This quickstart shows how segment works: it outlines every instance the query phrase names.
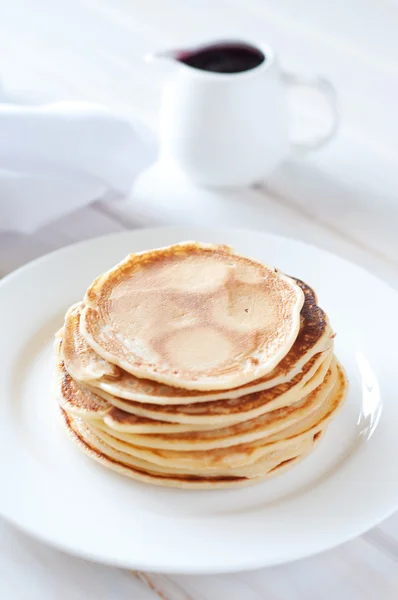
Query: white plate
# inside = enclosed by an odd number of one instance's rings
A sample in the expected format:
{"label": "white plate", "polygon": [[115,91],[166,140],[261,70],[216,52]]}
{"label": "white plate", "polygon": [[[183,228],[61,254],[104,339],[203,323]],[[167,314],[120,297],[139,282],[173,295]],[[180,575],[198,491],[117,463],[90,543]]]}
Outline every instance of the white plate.
{"label": "white plate", "polygon": [[[176,228],[133,231],[97,239],[58,251],[32,263],[6,278],[0,285],[0,403],[0,473],[1,479],[0,514],[27,532],[66,551],[103,562],[135,569],[188,573],[226,572],[285,562],[325,550],[358,535],[380,522],[398,507],[398,354],[398,293],[363,270],[335,256],[295,241],[249,231]],[[313,286],[337,333],[336,350],[351,379],[348,401],[313,454],[290,472],[251,488],[227,491],[184,491],[144,485],[106,470],[85,456],[66,436],[50,391],[52,380],[52,343],[54,331],[61,326],[66,307],[79,300],[94,277],[131,252],[189,239],[232,244],[237,250],[297,276]]]}

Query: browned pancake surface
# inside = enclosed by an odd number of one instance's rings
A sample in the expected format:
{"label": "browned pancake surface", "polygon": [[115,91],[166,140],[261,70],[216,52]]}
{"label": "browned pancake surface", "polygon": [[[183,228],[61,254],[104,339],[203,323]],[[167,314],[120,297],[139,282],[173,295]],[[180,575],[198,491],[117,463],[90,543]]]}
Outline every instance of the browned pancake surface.
{"label": "browned pancake surface", "polygon": [[236,387],[270,372],[287,353],[296,339],[299,328],[299,315],[304,299],[302,291],[293,281],[276,270],[235,254],[227,247],[192,243],[187,243],[131,256],[96,280],[87,292],[81,320],[81,332],[91,346],[103,357],[134,375],[188,389],[213,390]]}

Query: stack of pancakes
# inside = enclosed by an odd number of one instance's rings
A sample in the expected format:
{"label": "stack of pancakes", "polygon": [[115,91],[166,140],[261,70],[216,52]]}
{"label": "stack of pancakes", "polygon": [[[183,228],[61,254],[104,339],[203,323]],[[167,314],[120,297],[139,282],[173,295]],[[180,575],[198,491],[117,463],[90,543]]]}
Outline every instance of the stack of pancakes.
{"label": "stack of pancakes", "polygon": [[84,451],[105,466],[141,481],[168,486],[196,488],[236,487],[255,482],[287,470],[309,454],[321,437],[345,397],[347,385],[345,376],[333,353],[333,333],[324,312],[317,304],[315,293],[305,284],[274,269],[234,253],[230,247],[187,242],[166,248],[131,255],[93,282],[82,301],[68,309],[63,327],[56,337],[57,359],[57,396],[66,427]]}

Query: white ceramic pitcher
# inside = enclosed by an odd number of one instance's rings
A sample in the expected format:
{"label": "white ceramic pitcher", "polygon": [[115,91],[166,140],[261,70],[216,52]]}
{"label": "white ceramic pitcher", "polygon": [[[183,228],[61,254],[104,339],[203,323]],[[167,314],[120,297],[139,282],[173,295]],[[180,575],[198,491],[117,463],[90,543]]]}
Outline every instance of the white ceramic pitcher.
{"label": "white ceramic pitcher", "polygon": [[[317,148],[331,139],[335,132],[338,124],[336,97],[333,88],[325,79],[318,77],[307,79],[282,72],[272,49],[268,46],[228,40],[213,42],[188,49],[155,53],[148,56],[150,60],[158,59],[169,62],[170,68],[165,70],[166,80],[163,86],[160,121],[161,154],[174,161],[185,175],[198,184],[209,186],[238,186],[254,184],[265,180],[273,170],[295,150],[303,151]],[[292,85],[313,86],[327,97],[331,113],[330,126],[326,133],[300,143],[292,144],[290,139],[285,88]],[[196,53],[238,46],[264,57],[252,69],[232,73],[215,72],[188,65],[185,58]]]}

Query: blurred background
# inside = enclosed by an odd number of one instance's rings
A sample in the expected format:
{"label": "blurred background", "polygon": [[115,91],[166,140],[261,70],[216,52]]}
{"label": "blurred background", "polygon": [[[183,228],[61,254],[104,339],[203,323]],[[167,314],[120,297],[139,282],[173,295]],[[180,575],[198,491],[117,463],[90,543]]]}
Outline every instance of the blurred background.
{"label": "blurred background", "polygon": [[37,0],[31,2],[24,0],[2,1],[0,5],[0,26],[1,76],[8,91],[19,98],[41,101],[65,99],[81,99],[104,103],[123,112],[131,112],[150,122],[155,118],[159,102],[160,73],[148,68],[141,58],[149,49],[182,46],[193,41],[221,37],[244,37],[266,41],[277,49],[284,67],[298,72],[321,73],[333,82],[338,91],[346,126],[366,145],[376,146],[392,161],[398,153],[398,120],[396,116],[398,101],[398,42],[396,34],[398,19],[398,3],[394,0],[226,0]]}
{"label": "blurred background", "polygon": [[[38,103],[62,100],[81,100],[101,103],[124,115],[138,119],[156,129],[161,87],[164,74],[159,66],[145,64],[143,57],[149,50],[183,46],[195,41],[223,37],[235,37],[267,42],[277,50],[282,67],[300,74],[318,74],[327,77],[337,89],[343,123],[336,138],[326,147],[291,166],[275,187],[278,196],[305,221],[309,216],[321,226],[325,224],[340,235],[342,244],[353,242],[351,257],[379,271],[391,282],[397,282],[398,248],[396,229],[398,222],[398,120],[397,116],[398,96],[398,3],[393,0],[171,0],[14,0],[0,0],[0,102]],[[92,217],[97,222],[95,232],[85,226],[83,217],[38,237],[0,234],[0,256],[7,254],[7,261],[0,258],[0,273],[4,273],[32,257],[70,241],[117,228],[113,206]],[[322,107],[303,95],[299,119],[323,119]],[[129,209],[128,226],[157,224],[146,214],[136,219]],[[304,238],[322,245],[323,233]],[[278,214],[278,206],[273,208],[267,228],[272,228],[272,217]],[[372,249],[373,257],[361,256],[365,247]],[[275,228],[283,234],[285,215],[281,215],[282,225]],[[149,211],[152,215],[158,211],[155,204]],[[340,249],[325,244],[336,252]]]}

